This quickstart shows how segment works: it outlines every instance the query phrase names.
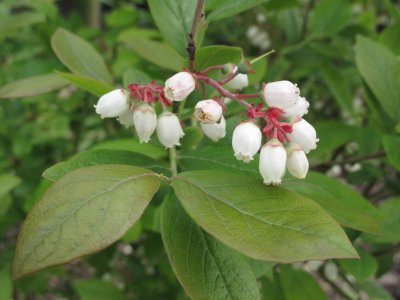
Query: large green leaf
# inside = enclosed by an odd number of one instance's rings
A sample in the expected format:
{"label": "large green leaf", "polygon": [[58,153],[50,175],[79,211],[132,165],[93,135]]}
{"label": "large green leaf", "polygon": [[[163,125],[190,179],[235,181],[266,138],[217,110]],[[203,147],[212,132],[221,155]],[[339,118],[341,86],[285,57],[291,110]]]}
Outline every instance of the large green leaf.
{"label": "large green leaf", "polygon": [[45,74],[26,78],[14,81],[0,87],[0,98],[15,98],[33,96],[43,94],[60,88],[68,85],[68,81],[58,75],[54,74]]}
{"label": "large green leaf", "polygon": [[98,97],[102,96],[102,95],[107,93],[114,89],[114,87],[106,82],[97,80],[92,77],[81,75],[63,72],[56,71],[57,74],[74,84],[79,87],[89,92]]}
{"label": "large green leaf", "polygon": [[145,84],[151,81],[151,77],[144,72],[140,70],[136,69],[129,69],[124,73],[123,78],[123,85],[124,87],[128,87],[129,84],[137,83],[140,84]]}
{"label": "large green leaf", "polygon": [[10,174],[0,174],[0,198],[4,196],[18,185],[22,181],[17,176]]}
{"label": "large green leaf", "polygon": [[223,0],[219,1],[217,6],[211,11],[207,17],[207,21],[211,22],[230,17],[257,6],[263,3],[267,2],[267,0]]}
{"label": "large green leaf", "polygon": [[292,266],[288,265],[281,265],[280,267],[279,280],[283,290],[286,300],[323,300],[328,298],[324,291],[312,275],[302,270],[295,270]]}
{"label": "large green leaf", "polygon": [[190,32],[195,12],[197,0],[165,0],[161,1],[157,0],[148,0],[149,7],[154,20],[157,26],[166,40],[175,48],[182,57],[186,57],[186,49],[188,42],[188,35]]}
{"label": "large green leaf", "polygon": [[110,282],[105,281],[100,279],[89,279],[85,280],[73,281],[72,286],[77,292],[81,300],[125,300],[127,299],[122,290],[118,289],[115,285]]}
{"label": "large green leaf", "polygon": [[0,288],[1,286],[0,293],[0,299],[9,300],[9,299],[13,299],[13,286],[10,272],[6,270],[1,270],[0,273]]}
{"label": "large green leaf", "polygon": [[102,57],[90,43],[78,36],[67,30],[62,28],[58,28],[53,35],[51,39],[51,44],[54,51],[63,64],[69,68],[72,72],[77,74],[91,77],[98,80],[110,83],[111,81],[111,76]]}
{"label": "large green leaf", "polygon": [[361,75],[368,85],[386,113],[393,118],[393,120],[397,121],[400,114],[400,64],[398,58],[386,47],[367,38],[359,36],[357,39],[356,48],[356,61],[357,67]]}
{"label": "large green leaf", "polygon": [[154,41],[148,38],[137,36],[133,36],[128,40],[124,40],[123,43],[128,47],[132,49],[145,59],[152,63],[161,67],[167,69],[175,71],[181,71],[184,65],[184,59],[172,48],[168,45],[160,42]]}
{"label": "large green leaf", "polygon": [[268,187],[251,177],[247,177],[216,171],[193,171],[182,173],[172,180],[172,184],[177,196],[190,216],[204,229],[231,247],[255,259],[289,262],[312,259],[321,259],[347,257],[358,257],[356,253],[340,226],[318,205],[306,198],[290,191],[277,187]]}
{"label": "large green leaf", "polygon": [[321,206],[342,225],[362,231],[373,233],[379,233],[381,217],[377,209],[358,193],[349,186],[334,179],[320,173],[313,172],[309,172],[304,180],[300,180],[293,178],[289,178],[283,182],[285,187],[317,202]]}
{"label": "large green leaf", "polygon": [[207,67],[217,65],[223,65],[229,63],[234,63],[236,64],[240,62],[243,56],[243,52],[241,48],[237,47],[233,47],[220,45],[209,46],[200,48],[196,52],[195,66],[196,70],[201,70]]}
{"label": "large green leaf", "polygon": [[95,165],[116,164],[121,164],[144,167],[152,170],[156,172],[161,172],[168,175],[170,171],[168,167],[163,163],[147,156],[129,151],[119,150],[93,150],[89,151],[86,151],[79,153],[70,159],[64,162],[61,162],[51,167],[44,171],[43,177],[52,181],[55,181],[74,170]]}
{"label": "large green leaf", "polygon": [[66,175],[49,188],[31,210],[25,221],[18,238],[14,261],[13,272],[14,277],[18,278],[35,271],[51,266],[61,264],[98,251],[108,246],[120,238],[139,218],[159,187],[160,179],[156,174],[148,170],[136,167],[120,165],[101,165],[76,170]]}
{"label": "large green leaf", "polygon": [[161,233],[167,254],[175,273],[185,290],[191,299],[260,299],[255,276],[250,266],[242,255],[224,245],[211,236],[206,233],[191,220],[175,197],[173,193],[170,193],[165,200],[162,210],[161,221]]}
{"label": "large green leaf", "polygon": [[383,145],[388,157],[389,162],[399,170],[400,170],[400,150],[399,152],[400,146],[400,136],[396,135],[391,135],[387,134],[382,137],[382,139]]}
{"label": "large green leaf", "polygon": [[309,26],[310,31],[313,36],[321,37],[325,36],[334,35],[342,29],[348,24],[351,19],[352,15],[350,2],[347,0],[321,0],[316,6],[311,16]]}
{"label": "large green leaf", "polygon": [[357,251],[361,259],[353,259],[339,260],[339,264],[342,269],[346,272],[352,275],[356,278],[358,282],[362,282],[369,278],[376,272],[378,268],[378,264],[375,258],[367,251],[361,248],[358,248]]}

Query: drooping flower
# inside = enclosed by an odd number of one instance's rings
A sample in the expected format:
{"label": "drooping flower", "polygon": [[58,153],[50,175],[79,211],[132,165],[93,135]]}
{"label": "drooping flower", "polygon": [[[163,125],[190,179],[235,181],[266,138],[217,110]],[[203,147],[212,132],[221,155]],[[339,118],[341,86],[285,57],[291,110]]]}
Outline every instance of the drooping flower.
{"label": "drooping flower", "polygon": [[285,172],[287,156],[286,151],[284,147],[281,142],[276,139],[272,139],[261,148],[259,166],[259,170],[264,180],[264,183],[268,185],[272,184],[275,185],[280,184],[283,176]]}
{"label": "drooping flower", "polygon": [[226,136],[226,122],[223,115],[218,123],[208,124],[204,123],[200,123],[200,125],[205,135],[215,142],[216,142]]}
{"label": "drooping flower", "polygon": [[249,84],[248,75],[246,74],[238,73],[235,77],[228,82],[227,81],[227,86],[232,89],[239,90],[240,90],[248,86]]}
{"label": "drooping flower", "polygon": [[287,168],[291,174],[295,177],[300,179],[304,179],[306,177],[309,167],[309,163],[305,153],[301,147],[296,144],[292,146],[287,150]]}
{"label": "drooping flower", "polygon": [[103,118],[110,118],[117,117],[129,110],[128,92],[123,89],[116,89],[100,97],[98,103],[94,106],[97,114],[98,114]]}
{"label": "drooping flower", "polygon": [[302,116],[308,113],[309,103],[304,97],[300,97],[298,102],[294,105],[286,109],[285,110],[285,117],[289,118],[294,117],[304,117]]}
{"label": "drooping flower", "polygon": [[119,123],[127,128],[128,128],[134,125],[133,120],[133,111],[130,109],[125,110],[122,114],[118,116],[117,120]]}
{"label": "drooping flower", "polygon": [[289,134],[289,136],[292,142],[299,145],[301,147],[302,147],[305,153],[309,153],[311,149],[312,150],[316,149],[317,145],[317,143],[319,140],[317,137],[316,131],[314,127],[304,119],[299,119],[294,122],[292,126],[293,131]]}
{"label": "drooping flower", "polygon": [[245,162],[249,162],[253,160],[253,156],[257,153],[261,146],[262,134],[258,126],[251,122],[245,122],[238,125],[233,132],[232,143],[233,148],[235,157],[239,160],[243,160]]}
{"label": "drooping flower", "polygon": [[150,139],[151,135],[153,134],[156,128],[157,122],[157,118],[156,114],[154,110],[149,104],[143,104],[136,108],[133,114],[133,120],[137,134],[141,143],[145,142],[146,144]]}
{"label": "drooping flower", "polygon": [[179,146],[180,144],[179,140],[185,135],[183,131],[179,120],[177,116],[170,112],[165,112],[160,115],[158,120],[156,129],[157,131],[157,136],[161,144],[162,144],[167,148],[171,148],[175,145]]}
{"label": "drooping flower", "polygon": [[284,80],[284,81],[271,82],[264,85],[263,90],[263,96],[268,106],[273,107],[277,107],[282,109],[286,109],[292,107],[298,102],[299,98],[300,91],[298,87],[294,84],[289,81]]}
{"label": "drooping flower", "polygon": [[215,123],[219,121],[221,119],[222,113],[222,108],[220,104],[216,101],[211,99],[207,100],[204,100],[200,101],[196,104],[195,109],[194,115],[196,119],[202,123],[209,124]]}
{"label": "drooping flower", "polygon": [[167,99],[171,101],[181,101],[187,98],[191,92],[195,89],[196,85],[195,79],[190,73],[186,72],[179,72],[166,80],[164,90],[164,94]]}

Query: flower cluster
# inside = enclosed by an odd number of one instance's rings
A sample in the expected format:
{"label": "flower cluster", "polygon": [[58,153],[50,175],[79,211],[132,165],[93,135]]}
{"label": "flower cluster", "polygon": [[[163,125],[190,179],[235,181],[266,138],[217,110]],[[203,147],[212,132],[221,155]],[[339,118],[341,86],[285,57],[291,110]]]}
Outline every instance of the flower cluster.
{"label": "flower cluster", "polygon": [[[241,94],[236,92],[246,87],[249,83],[247,74],[240,74],[238,66],[211,66],[200,72],[182,71],[167,79],[164,86],[158,84],[154,81],[144,85],[134,84],[129,84],[130,95],[125,89],[117,89],[101,97],[96,106],[96,111],[103,118],[111,118],[116,117],[121,124],[127,127],[134,126],[141,142],[148,142],[155,130],[160,142],[167,148],[180,145],[180,140],[184,135],[178,116],[167,109],[175,101],[183,101],[196,89],[199,82],[210,85],[218,91],[221,97],[215,97],[198,101],[195,106],[193,115],[200,123],[201,128],[205,135],[216,142],[226,136],[226,122],[223,115],[225,107],[223,99],[231,99],[238,102],[246,108],[248,120],[242,121],[234,130],[232,138],[232,144],[234,155],[237,159],[247,163],[253,160],[254,156],[260,151],[259,170],[266,184],[280,184],[286,169],[294,176],[298,178],[304,178],[308,171],[309,165],[306,155],[309,151],[315,149],[318,140],[315,129],[302,117],[308,112],[309,104],[305,98],[300,96],[300,90],[296,85],[288,81],[280,81],[264,84],[261,93],[253,94]],[[229,69],[227,77],[218,81],[207,76],[207,72],[214,69]],[[163,112],[157,117],[153,104],[158,101],[162,104]],[[255,104],[244,100],[250,98],[262,98],[261,103]],[[264,135],[266,143],[262,146]]]}

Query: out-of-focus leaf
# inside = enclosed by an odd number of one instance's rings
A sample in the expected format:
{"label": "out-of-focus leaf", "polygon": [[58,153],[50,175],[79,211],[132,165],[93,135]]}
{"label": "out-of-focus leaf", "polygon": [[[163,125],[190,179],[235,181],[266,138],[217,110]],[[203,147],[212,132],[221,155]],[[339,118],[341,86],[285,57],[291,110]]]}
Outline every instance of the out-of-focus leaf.
{"label": "out-of-focus leaf", "polygon": [[5,270],[1,270],[0,273],[0,299],[9,300],[13,299],[13,286],[10,272]]}
{"label": "out-of-focus leaf", "polygon": [[393,120],[398,121],[398,117],[400,114],[400,62],[394,53],[384,46],[365,37],[360,36],[357,38],[356,49],[356,61],[357,67],[361,75],[368,85],[386,113],[393,118]]}
{"label": "out-of-focus leaf", "polygon": [[50,187],[32,209],[28,215],[18,237],[13,268],[14,278],[18,278],[47,267],[62,264],[77,258],[91,254],[108,246],[117,240],[138,220],[159,187],[160,179],[154,172],[141,168],[123,165],[99,165],[73,171],[62,178]]}
{"label": "out-of-focus leaf", "polygon": [[376,234],[380,232],[380,227],[381,217],[377,209],[358,193],[350,187],[334,179],[322,174],[314,172],[309,172],[304,180],[300,180],[293,178],[289,178],[284,181],[284,186],[289,189],[301,194],[315,201],[321,206],[342,225],[359,230]]}
{"label": "out-of-focus leaf", "polygon": [[392,25],[385,28],[381,34],[379,35],[379,39],[380,43],[381,43],[387,47],[396,54],[400,56],[400,40],[398,39],[398,35],[400,31],[400,23],[396,23]]}
{"label": "out-of-focus leaf", "polygon": [[0,177],[0,197],[2,197],[4,196],[18,185],[21,183],[21,179],[14,175],[10,174],[1,174]]}
{"label": "out-of-focus leaf", "polygon": [[110,282],[105,281],[100,279],[88,279],[86,280],[73,281],[72,285],[78,294],[81,300],[125,300],[127,299],[123,292]]}
{"label": "out-of-focus leaf", "polygon": [[89,92],[98,97],[99,97],[109,92],[114,89],[113,86],[103,81],[101,81],[97,80],[92,77],[81,75],[63,72],[56,71],[56,75],[57,74],[66,79],[77,86]]}
{"label": "out-of-focus leaf", "polygon": [[196,70],[201,70],[207,67],[217,65],[223,65],[228,63],[232,63],[236,64],[239,63],[243,56],[243,52],[241,48],[237,47],[226,46],[220,45],[209,46],[200,48],[196,52],[195,66]]}
{"label": "out-of-focus leaf", "polygon": [[195,12],[197,0],[165,0],[161,1],[157,0],[148,0],[149,7],[154,20],[157,26],[163,35],[166,41],[168,41],[183,58],[187,55],[186,49],[188,42],[188,36],[190,32]]}
{"label": "out-of-focus leaf", "polygon": [[372,281],[368,281],[361,284],[361,288],[368,294],[370,300],[394,300],[394,299],[380,284],[376,282],[371,280]]}
{"label": "out-of-focus leaf", "polygon": [[90,43],[71,32],[63,28],[58,28],[53,35],[51,39],[51,44],[53,49],[57,56],[63,63],[67,67],[74,73],[81,75],[88,76],[100,81],[111,83],[111,76],[102,57]]}
{"label": "out-of-focus leaf", "polygon": [[46,18],[44,14],[33,12],[24,12],[16,14],[5,17],[3,15],[0,21],[0,37],[9,35],[11,33],[15,33],[14,31],[19,29],[25,27],[31,26],[35,24],[44,22]]}
{"label": "out-of-focus leaf", "polygon": [[218,1],[218,5],[208,14],[207,19],[208,22],[212,22],[233,16],[257,6],[263,3],[267,2],[267,0],[222,0]]}
{"label": "out-of-focus leaf", "polygon": [[178,198],[187,212],[197,224],[223,242],[235,249],[255,259],[274,261],[288,262],[339,257],[358,257],[341,228],[322,208],[310,200],[290,191],[277,187],[268,187],[253,178],[215,171],[192,171],[181,173],[172,180],[172,185]]}
{"label": "out-of-focus leaf", "polygon": [[123,76],[123,86],[126,88],[130,84],[136,83],[141,84],[145,84],[151,81],[151,79],[149,75],[148,75],[144,72],[140,70],[134,69],[130,69],[126,71]]}
{"label": "out-of-focus leaf", "polygon": [[346,272],[352,275],[356,278],[358,282],[362,282],[372,276],[377,271],[378,265],[376,259],[367,251],[361,248],[357,248],[357,251],[361,259],[351,259],[339,260],[339,264],[342,269]]}
{"label": "out-of-focus leaf", "polygon": [[26,78],[14,81],[0,87],[0,98],[18,98],[38,95],[53,91],[65,86],[68,85],[68,81],[56,74],[45,74]]}
{"label": "out-of-focus leaf", "polygon": [[185,135],[184,136],[180,141],[181,145],[182,148],[186,150],[190,150],[196,147],[203,137],[203,133],[199,127],[188,127],[184,128],[184,130]]}
{"label": "out-of-focus leaf", "polygon": [[389,162],[399,170],[400,170],[400,150],[399,152],[400,146],[400,136],[394,135],[389,135],[387,134],[382,137],[383,146],[388,156]]}
{"label": "out-of-focus leaf", "polygon": [[162,236],[166,251],[174,271],[190,298],[195,299],[259,299],[259,294],[255,277],[248,263],[240,254],[221,243],[211,236],[206,233],[190,219],[173,193],[170,193],[164,201],[162,210],[161,227]]}

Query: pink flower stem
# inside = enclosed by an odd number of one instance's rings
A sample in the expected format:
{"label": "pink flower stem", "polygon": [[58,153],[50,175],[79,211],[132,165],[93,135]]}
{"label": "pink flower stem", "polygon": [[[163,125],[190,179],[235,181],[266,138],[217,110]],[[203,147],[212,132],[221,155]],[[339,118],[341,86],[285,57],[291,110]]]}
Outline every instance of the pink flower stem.
{"label": "pink flower stem", "polygon": [[204,74],[210,71],[215,70],[220,70],[224,68],[224,66],[220,65],[216,65],[214,66],[210,66],[201,71],[200,73],[204,73]]}

